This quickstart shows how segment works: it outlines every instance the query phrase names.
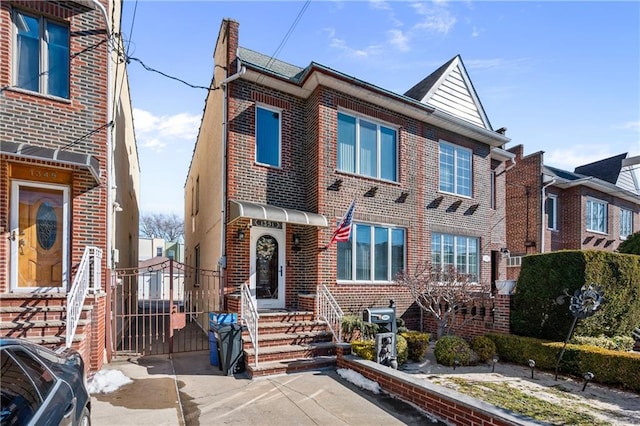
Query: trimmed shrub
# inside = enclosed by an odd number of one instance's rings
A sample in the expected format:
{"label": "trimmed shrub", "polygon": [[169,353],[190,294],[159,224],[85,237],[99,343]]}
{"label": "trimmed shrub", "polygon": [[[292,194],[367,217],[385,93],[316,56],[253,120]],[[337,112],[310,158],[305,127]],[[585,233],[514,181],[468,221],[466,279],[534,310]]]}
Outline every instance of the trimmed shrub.
{"label": "trimmed shrub", "polygon": [[418,362],[422,360],[426,354],[428,350],[429,342],[430,338],[430,334],[417,331],[408,331],[399,334],[406,339],[408,346],[408,358],[409,360]]}
{"label": "trimmed shrub", "polygon": [[622,253],[640,255],[640,232],[636,232],[625,239],[618,247],[618,252]]}
{"label": "trimmed shrub", "polygon": [[351,342],[351,349],[354,354],[366,360],[375,361],[375,341],[371,340],[355,340]]}
{"label": "trimmed shrub", "polygon": [[593,346],[616,351],[632,351],[635,341],[631,336],[615,336],[610,338],[603,335],[598,337],[574,336],[569,343],[580,345]]}
{"label": "trimmed shrub", "polygon": [[[629,352],[613,351],[592,346],[583,346],[568,344],[564,353],[559,370],[562,374],[575,376],[581,378],[584,373],[588,371],[594,374],[594,382],[610,385],[619,386],[625,389],[630,389],[636,392],[640,391],[640,354]],[[496,345],[498,354],[502,362],[509,362],[521,365],[527,365],[529,359],[535,360],[537,369],[554,371],[557,358],[563,346],[563,342],[550,342],[534,338],[503,334],[492,334],[487,335]]]}
{"label": "trimmed shrub", "polygon": [[522,261],[522,269],[518,279],[517,290],[513,297],[510,320],[512,334],[556,341],[564,341],[574,319],[569,309],[569,300],[565,296],[563,304],[558,304],[559,297],[567,293],[571,296],[585,284],[595,284],[601,288],[604,293],[604,301],[598,311],[591,317],[579,320],[573,334],[577,336],[624,336],[631,335],[631,330],[640,323],[640,256],[628,254],[612,253],[599,250],[567,250],[555,252],[525,256]]}
{"label": "trimmed shrub", "polygon": [[494,342],[489,337],[485,336],[476,336],[472,341],[471,348],[476,354],[479,362],[485,363],[492,359],[495,354],[496,356],[496,346]]}
{"label": "trimmed shrub", "polygon": [[401,334],[396,334],[396,344],[397,360],[398,366],[402,365],[406,363],[408,358],[408,346],[407,341]]}
{"label": "trimmed shrub", "polygon": [[472,357],[472,351],[467,341],[458,336],[452,335],[447,335],[439,338],[436,342],[434,350],[434,353],[437,363],[447,366],[454,366],[457,359],[460,366],[469,365]]}
{"label": "trimmed shrub", "polygon": [[364,340],[373,339],[379,328],[377,324],[367,322],[363,321],[361,317],[356,315],[344,315],[341,324],[344,340],[347,342],[360,339]]}

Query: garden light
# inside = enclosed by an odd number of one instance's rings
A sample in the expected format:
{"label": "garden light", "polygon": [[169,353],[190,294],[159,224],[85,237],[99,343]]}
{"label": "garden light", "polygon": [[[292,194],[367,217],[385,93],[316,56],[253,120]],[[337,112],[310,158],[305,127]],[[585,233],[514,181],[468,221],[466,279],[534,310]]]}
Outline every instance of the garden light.
{"label": "garden light", "polygon": [[584,384],[582,390],[584,392],[588,383],[594,378],[594,374],[590,372],[588,372],[583,375],[584,381],[585,379]]}
{"label": "garden light", "polygon": [[531,369],[531,377],[533,380],[534,376],[534,369],[536,364],[534,360],[532,359],[531,358],[528,362],[528,364]]}
{"label": "garden light", "polygon": [[492,374],[495,370],[495,367],[499,359],[500,358],[496,355],[494,355],[492,359]]}

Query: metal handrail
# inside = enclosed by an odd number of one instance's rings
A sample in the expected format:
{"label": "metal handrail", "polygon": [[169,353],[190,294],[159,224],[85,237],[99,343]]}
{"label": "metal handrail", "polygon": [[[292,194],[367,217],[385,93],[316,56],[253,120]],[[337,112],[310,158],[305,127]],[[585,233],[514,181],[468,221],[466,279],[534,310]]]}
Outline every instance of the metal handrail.
{"label": "metal handrail", "polygon": [[249,287],[247,283],[241,285],[241,319],[244,320],[246,326],[255,352],[254,361],[255,368],[258,366],[258,329],[259,315],[257,307],[253,298]]}
{"label": "metal handrail", "polygon": [[87,246],[84,252],[77,271],[71,288],[67,294],[66,321],[66,334],[65,347],[70,348],[77,328],[86,296],[90,289],[95,292],[101,288],[101,269],[102,249],[95,247]]}
{"label": "metal handrail", "polygon": [[341,324],[344,313],[331,293],[325,284],[320,284],[317,289],[317,318],[326,322],[330,329],[337,343],[342,343],[342,336],[341,334],[342,328]]}

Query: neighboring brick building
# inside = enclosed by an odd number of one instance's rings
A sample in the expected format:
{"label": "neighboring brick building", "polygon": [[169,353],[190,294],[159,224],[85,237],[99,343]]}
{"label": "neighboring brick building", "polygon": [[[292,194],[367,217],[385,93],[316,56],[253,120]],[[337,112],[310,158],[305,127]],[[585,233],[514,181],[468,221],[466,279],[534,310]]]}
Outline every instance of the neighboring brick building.
{"label": "neighboring brick building", "polygon": [[[223,20],[214,55],[215,70],[185,187],[185,257],[187,264],[206,269],[224,268],[225,308],[234,309],[239,305],[234,301],[243,284],[247,284],[260,309],[305,309],[319,286],[325,283],[345,313],[361,314],[364,307],[385,306],[394,298],[399,313],[415,328],[420,327],[418,311],[408,293],[393,282],[395,273],[432,260],[444,266],[450,263],[487,284],[504,276],[505,264],[499,251],[505,247],[504,208],[505,171],[514,156],[502,148],[510,139],[492,129],[459,55],[453,58],[406,93],[399,95],[316,63],[301,68],[239,46],[239,23]],[[333,231],[354,198],[356,204],[350,241],[329,244]]]}
{"label": "neighboring brick building", "polygon": [[[69,338],[81,352],[89,369],[96,371],[101,367],[106,355],[106,312],[113,268],[137,265],[139,166],[132,121],[126,65],[110,47],[119,46],[119,27],[109,28],[114,22],[119,26],[122,2],[78,0],[74,1],[3,1],[0,6],[0,273],[2,335],[24,338],[51,345],[65,344],[65,332],[73,318],[68,303],[74,283],[92,285],[95,291],[88,293],[75,335]],[[84,255],[97,262],[93,268],[81,263]],[[93,283],[90,272],[100,272],[101,281]]]}
{"label": "neighboring brick building", "polygon": [[614,251],[625,238],[640,229],[640,187],[631,166],[623,166],[628,154],[623,154],[578,167],[572,172],[544,165],[542,151],[524,156],[522,146],[518,145],[508,150],[516,155],[516,165],[506,173],[507,241],[510,256],[507,272],[508,279],[518,279],[522,255],[572,249],[576,250],[587,249]]}

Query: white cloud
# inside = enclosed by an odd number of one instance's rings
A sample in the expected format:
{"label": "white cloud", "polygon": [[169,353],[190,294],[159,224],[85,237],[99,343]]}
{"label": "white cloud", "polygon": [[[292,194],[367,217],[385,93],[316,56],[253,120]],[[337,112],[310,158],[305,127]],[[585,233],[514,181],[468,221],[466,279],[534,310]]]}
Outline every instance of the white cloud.
{"label": "white cloud", "polygon": [[421,29],[437,33],[446,34],[453,28],[457,21],[456,17],[446,8],[446,2],[433,2],[433,7],[426,3],[419,2],[417,3],[412,3],[412,7],[422,18],[421,22],[417,23],[413,28]]}
{"label": "white cloud", "polygon": [[474,26],[472,29],[471,37],[472,36],[474,38],[479,37],[480,33],[480,30],[476,29],[478,28]]}
{"label": "white cloud", "polygon": [[633,130],[636,131],[640,131],[640,121],[633,121],[625,123],[622,126],[623,129]]}
{"label": "white cloud", "polygon": [[575,145],[570,148],[561,148],[545,150],[544,155],[544,163],[564,170],[573,171],[576,167],[604,159],[619,154],[610,152],[606,147],[591,145]]}
{"label": "white cloud", "polygon": [[384,10],[391,10],[391,7],[387,1],[381,0],[370,0],[369,4],[373,9]]}
{"label": "white cloud", "polygon": [[394,46],[401,51],[406,52],[410,50],[409,43],[409,37],[400,30],[389,30],[388,33],[390,35],[389,42],[392,46]]}
{"label": "white cloud", "polygon": [[200,116],[183,113],[166,116],[155,116],[152,112],[134,108],[133,112],[137,143],[142,148],[147,148],[156,151],[161,151],[171,145],[181,141],[187,141],[193,144],[197,136],[201,118]]}
{"label": "white cloud", "polygon": [[354,56],[360,58],[365,58],[377,55],[382,53],[382,49],[380,45],[371,45],[366,47],[362,49],[353,48],[347,45],[346,41],[340,38],[333,36],[330,40],[330,46],[334,48],[338,49],[342,51],[348,56]]}

